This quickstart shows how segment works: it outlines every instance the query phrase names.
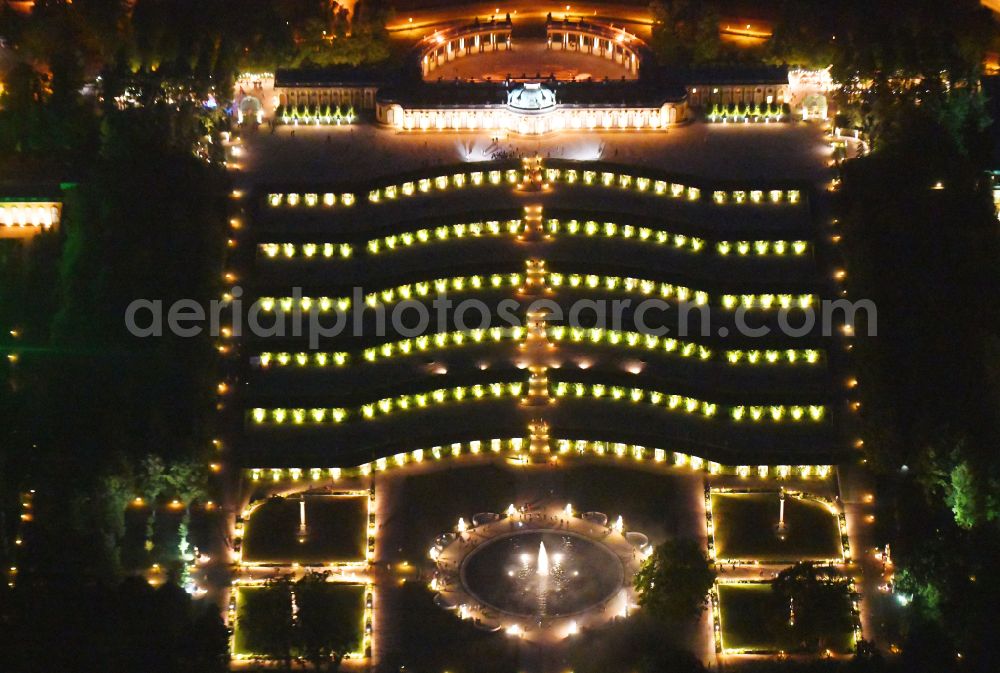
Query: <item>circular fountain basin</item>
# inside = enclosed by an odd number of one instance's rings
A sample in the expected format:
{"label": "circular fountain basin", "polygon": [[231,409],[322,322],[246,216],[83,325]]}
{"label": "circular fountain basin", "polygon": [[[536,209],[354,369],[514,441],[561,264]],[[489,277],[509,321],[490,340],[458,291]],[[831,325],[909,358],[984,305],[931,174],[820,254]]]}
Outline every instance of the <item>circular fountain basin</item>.
{"label": "circular fountain basin", "polygon": [[527,530],[497,536],[483,543],[464,558],[460,570],[461,581],[465,589],[480,602],[500,612],[521,617],[565,617],[589,610],[616,596],[623,586],[624,567],[617,555],[604,544],[565,530]]}

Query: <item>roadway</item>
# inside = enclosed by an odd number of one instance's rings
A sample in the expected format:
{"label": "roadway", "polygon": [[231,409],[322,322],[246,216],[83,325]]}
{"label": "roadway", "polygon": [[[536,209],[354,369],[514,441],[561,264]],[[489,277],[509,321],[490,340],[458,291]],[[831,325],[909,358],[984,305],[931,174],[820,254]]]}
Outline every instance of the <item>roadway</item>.
{"label": "roadway", "polygon": [[550,12],[556,20],[569,16],[570,20],[591,19],[622,26],[644,39],[649,37],[652,24],[652,18],[646,5],[634,5],[586,2],[580,3],[541,3],[516,0],[504,2],[477,2],[399,11],[396,18],[386,26],[390,33],[396,39],[416,41],[437,30],[451,26],[471,23],[474,17],[479,17],[480,21],[487,21],[493,18],[503,20],[508,12],[515,22],[527,20],[543,22]]}

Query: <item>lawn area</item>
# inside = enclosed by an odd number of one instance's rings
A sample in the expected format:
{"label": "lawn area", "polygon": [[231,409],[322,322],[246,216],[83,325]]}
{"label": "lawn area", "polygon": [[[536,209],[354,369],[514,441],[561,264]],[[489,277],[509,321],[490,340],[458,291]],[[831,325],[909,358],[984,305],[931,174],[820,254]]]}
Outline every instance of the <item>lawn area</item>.
{"label": "lawn area", "polygon": [[[380,591],[383,610],[379,619],[381,633],[388,633],[378,646],[381,652],[381,670],[392,671],[403,670],[424,673],[519,673],[526,670],[539,670],[528,667],[540,657],[539,646],[498,632],[479,630],[472,622],[459,620],[454,611],[445,610],[434,604],[433,594],[424,583],[407,582],[403,585],[383,587]],[[545,657],[547,666],[543,670],[600,673],[635,671],[643,662],[661,664],[661,669],[645,669],[683,672],[704,670],[686,648],[686,642],[701,625],[695,622],[679,626],[675,624],[669,626],[639,613],[592,631],[584,631],[568,650],[556,645]]]}
{"label": "lawn area", "polygon": [[424,583],[408,582],[404,585],[383,589],[383,603],[392,605],[382,615],[386,622],[381,630],[392,634],[388,641],[381,644],[384,670],[419,671],[448,671],[452,673],[516,673],[520,670],[518,652],[518,641],[501,632],[489,632],[478,629],[471,622],[460,620],[453,611],[447,611],[434,604],[433,594]]}
{"label": "lawn area", "polygon": [[[324,595],[324,612],[322,623],[333,631],[352,634],[349,652],[358,652],[362,648],[364,609],[366,587],[360,584],[325,583],[320,587]],[[256,643],[253,635],[240,627],[240,622],[244,614],[254,608],[254,601],[260,607],[268,604],[274,597],[267,594],[275,590],[265,587],[237,587],[236,592],[236,621],[233,652],[238,655],[252,655],[261,651],[261,647]]]}
{"label": "lawn area", "polygon": [[697,537],[703,533],[703,487],[700,480],[685,476],[659,474],[633,469],[627,463],[620,465],[571,465],[555,470],[547,467],[527,469],[495,465],[449,468],[434,472],[399,477],[398,491],[393,494],[393,509],[380,524],[383,548],[392,558],[414,562],[425,560],[428,549],[437,535],[454,529],[459,515],[467,520],[478,512],[503,512],[510,503],[561,508],[568,502],[580,511],[603,511],[612,522],[621,514],[627,528],[647,534],[654,543],[668,536]]}
{"label": "lawn area", "polygon": [[684,476],[655,473],[635,469],[627,465],[610,464],[586,465],[563,468],[560,475],[564,480],[562,486],[567,501],[582,510],[604,512],[612,522],[621,514],[627,528],[647,534],[654,543],[670,536],[690,537],[700,535],[700,506],[703,493],[701,485]]}
{"label": "lawn area", "polygon": [[493,466],[450,468],[435,472],[405,477],[398,500],[400,506],[391,520],[383,522],[382,535],[387,548],[401,550],[401,557],[414,561],[425,560],[428,549],[437,536],[454,528],[460,515],[468,519],[476,513],[489,511],[502,512],[511,501],[515,492],[513,472]]}
{"label": "lawn area", "polygon": [[255,509],[246,524],[243,546],[243,560],[249,562],[318,564],[322,563],[364,561],[366,552],[368,503],[366,496],[305,495],[307,532],[304,541],[298,541],[300,496],[289,498],[272,498]]}
{"label": "lawn area", "polygon": [[838,518],[823,504],[812,500],[787,496],[785,503],[786,535],[781,540],[776,532],[779,514],[779,495],[775,492],[752,493],[712,493],[712,505],[715,534],[716,557],[720,559],[755,560],[772,562],[841,559],[842,547]]}
{"label": "lawn area", "polygon": [[[789,605],[773,592],[769,583],[753,583],[749,584],[718,584],[723,645],[725,651],[764,652],[786,651],[793,652],[800,650],[800,638],[789,624]],[[848,653],[854,650],[853,632],[849,629],[827,634],[821,645],[821,649],[828,649],[840,653]],[[851,608],[846,599],[843,608],[848,614]]]}
{"label": "lawn area", "polygon": [[267,600],[266,594],[269,590],[264,587],[239,587],[234,589],[236,593],[236,613],[237,617],[233,635],[233,653],[239,655],[250,655],[261,649],[246,630],[240,628],[240,622],[247,609],[252,609],[252,603]]}

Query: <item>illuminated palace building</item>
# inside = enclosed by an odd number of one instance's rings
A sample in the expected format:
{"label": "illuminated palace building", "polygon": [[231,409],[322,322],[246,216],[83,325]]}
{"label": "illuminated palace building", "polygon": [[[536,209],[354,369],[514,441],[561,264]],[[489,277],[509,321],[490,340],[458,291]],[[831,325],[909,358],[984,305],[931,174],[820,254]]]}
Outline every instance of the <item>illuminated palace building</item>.
{"label": "illuminated palace building", "polygon": [[[529,478],[534,467],[632,466],[689,489],[681,515],[699,518],[712,560],[743,559],[711,517],[741,502],[716,494],[717,488],[757,488],[778,522],[779,486],[822,495],[788,499],[790,516],[806,510],[823,521],[824,547],[805,558],[841,565],[851,559],[841,511],[833,501],[833,467],[849,453],[843,429],[849,416],[840,328],[825,333],[820,320],[790,335],[778,328],[784,315],[797,327],[806,313],[840,293],[827,266],[829,235],[821,233],[822,196],[811,181],[757,177],[735,180],[604,161],[538,157],[528,156],[380,171],[374,175],[264,182],[237,196],[243,302],[258,302],[264,322],[301,311],[329,327],[343,313],[348,327],[310,343],[308,330],[249,335],[223,345],[241,362],[229,408],[239,410],[232,454],[241,476],[233,543],[236,571],[230,609],[235,657],[254,658],[257,645],[239,629],[240,616],[274,573],[322,570],[358,629],[349,657],[372,661],[373,670],[412,669],[395,635],[379,641],[410,614],[402,597],[411,578],[439,595],[426,605],[507,635],[545,643],[629,612],[631,577],[652,541],[612,513],[576,512],[563,501],[549,514],[568,518],[559,532],[532,529],[532,537],[469,560],[479,578],[456,575],[470,530],[504,539],[518,513],[513,492],[454,511],[425,493],[413,500],[404,480],[435,474],[435,467],[488,468],[479,479]],[[427,37],[415,47],[411,77],[382,73],[278,72],[275,117],[288,124],[333,124],[374,117],[383,138],[423,133],[512,134],[649,132],[650,138],[622,139],[654,145],[663,129],[677,128],[719,115],[747,126],[724,137],[780,139],[788,128],[748,128],[788,118],[788,75],[781,70],[648,73],[641,39],[605,26],[550,21],[534,55],[583,53],[576,66],[540,76],[494,76],[519,49],[508,23],[480,23]],[[556,595],[582,572],[605,567],[594,597]],[[543,587],[535,597],[505,608],[493,576],[515,587]],[[721,585],[713,595],[714,653],[726,653],[718,603],[739,590]],[[445,294],[454,304],[476,299],[475,309],[440,313],[431,303]],[[504,573],[505,554],[516,547],[526,562]],[[627,302],[614,318],[586,306]],[[771,328],[764,337],[741,333],[743,323]],[[476,77],[448,77],[477,62]],[[795,520],[788,529],[791,539],[809,529]],[[293,143],[328,134],[299,133]]]}
{"label": "illuminated palace building", "polygon": [[[315,122],[310,110],[336,105],[373,113],[378,123],[405,132],[484,131],[537,135],[564,130],[595,131],[662,131],[690,120],[691,110],[732,105],[747,106],[748,115],[770,122],[786,116],[789,99],[788,70],[781,68],[712,68],[665,72],[648,63],[648,50],[641,38],[619,28],[581,21],[547,21],[545,41],[517,41],[511,23],[494,21],[437,31],[414,46],[412,70],[419,68],[423,78],[407,73],[339,69],[277,72],[274,103],[283,122],[296,124]],[[516,72],[516,68],[534,67],[534,49],[539,61],[552,66],[548,71]]]}
{"label": "illuminated palace building", "polygon": [[[683,89],[640,94],[632,85],[619,86],[600,83],[595,85],[573,84],[561,87],[535,82],[491,85],[482,84],[424,87],[409,91],[388,91],[379,96],[376,109],[377,121],[404,131],[467,130],[503,131],[527,135],[534,135],[563,130],[663,130],[684,121],[687,112]],[[623,99],[630,99],[628,104],[614,103]]]}

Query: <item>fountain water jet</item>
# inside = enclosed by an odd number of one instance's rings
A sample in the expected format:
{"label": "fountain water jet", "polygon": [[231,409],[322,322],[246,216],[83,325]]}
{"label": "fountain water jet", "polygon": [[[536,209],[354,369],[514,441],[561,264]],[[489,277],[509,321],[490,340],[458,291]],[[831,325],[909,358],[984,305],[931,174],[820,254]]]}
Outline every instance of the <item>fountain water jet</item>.
{"label": "fountain water jet", "polygon": [[536,573],[540,576],[546,577],[549,576],[549,565],[548,556],[543,540],[539,545],[539,549],[536,564]]}
{"label": "fountain water jet", "polygon": [[779,495],[779,521],[776,527],[777,535],[779,539],[784,540],[787,534],[786,530],[785,515],[785,502],[786,496],[784,488],[781,488]]}
{"label": "fountain water jet", "polygon": [[[455,553],[459,560],[437,565],[435,591],[439,592],[435,600],[453,608],[474,603],[478,606],[474,614],[483,624],[508,629],[511,636],[523,637],[527,623],[540,634],[550,633],[561,638],[580,633],[584,625],[603,623],[622,614],[621,605],[627,609],[628,588],[639,561],[632,552],[638,547],[620,535],[609,535],[605,517],[600,530],[577,521],[575,517],[563,521],[588,531],[589,535],[561,526],[555,529],[534,527],[534,518],[525,514],[524,521],[499,519],[476,528],[481,538],[475,546],[455,535],[448,538],[447,553]],[[456,565],[460,586],[455,586],[447,579],[455,577]],[[526,620],[512,623],[510,618]]]}
{"label": "fountain water jet", "polygon": [[299,502],[299,517],[300,521],[297,536],[298,543],[303,543],[306,541],[307,533],[306,512],[305,505],[305,497],[303,496]]}

